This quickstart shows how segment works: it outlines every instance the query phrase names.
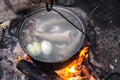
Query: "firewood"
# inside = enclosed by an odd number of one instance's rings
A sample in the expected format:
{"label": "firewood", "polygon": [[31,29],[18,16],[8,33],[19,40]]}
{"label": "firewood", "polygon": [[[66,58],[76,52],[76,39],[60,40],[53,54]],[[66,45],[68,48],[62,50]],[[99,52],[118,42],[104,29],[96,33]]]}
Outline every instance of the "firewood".
{"label": "firewood", "polygon": [[22,72],[22,73],[31,78],[34,80],[50,80],[48,76],[43,72],[39,70],[31,63],[25,60],[23,60],[19,61],[19,62],[16,67],[18,67],[16,68]]}

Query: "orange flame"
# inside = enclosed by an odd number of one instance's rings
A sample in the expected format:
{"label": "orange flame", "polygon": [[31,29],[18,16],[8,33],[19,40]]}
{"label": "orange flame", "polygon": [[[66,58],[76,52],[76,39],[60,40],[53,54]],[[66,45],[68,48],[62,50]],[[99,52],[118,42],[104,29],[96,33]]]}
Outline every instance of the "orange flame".
{"label": "orange flame", "polygon": [[84,47],[80,53],[79,58],[78,58],[75,60],[73,62],[63,69],[55,71],[62,79],[63,77],[63,80],[83,80],[81,79],[86,78],[86,76],[82,77],[80,76],[81,70],[82,69],[77,69],[78,66],[80,66],[85,58],[88,58],[88,53],[89,47],[85,47],[85,49]]}

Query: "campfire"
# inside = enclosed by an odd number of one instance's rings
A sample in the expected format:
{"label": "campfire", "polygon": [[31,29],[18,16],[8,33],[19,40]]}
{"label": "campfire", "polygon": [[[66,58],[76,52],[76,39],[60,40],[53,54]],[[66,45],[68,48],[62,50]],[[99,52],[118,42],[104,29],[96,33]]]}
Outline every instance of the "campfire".
{"label": "campfire", "polygon": [[[86,46],[84,45],[88,45],[92,42],[89,43],[89,38],[90,36],[86,34],[89,33],[89,29],[90,27],[88,25],[88,30],[84,31],[85,30],[85,26],[78,20],[80,20],[79,17],[74,17],[75,19],[75,25],[62,14],[56,10],[53,10],[52,14],[57,14],[57,16],[59,16],[61,20],[54,18],[51,20],[51,17],[50,20],[54,22],[55,22],[55,24],[58,24],[61,22],[66,23],[68,23],[65,25],[70,25],[67,27],[63,25],[61,29],[61,26],[57,26],[53,24],[49,30],[50,34],[46,33],[46,35],[44,31],[42,32],[44,33],[35,30],[38,28],[37,26],[36,28],[34,24],[30,23],[30,29],[25,27],[21,33],[22,34],[26,34],[19,36],[22,38],[19,38],[16,30],[14,30],[16,28],[13,28],[13,32],[12,33],[12,29],[9,33],[16,36],[13,36],[19,39],[20,48],[17,44],[17,51],[16,53],[20,55],[16,59],[18,63],[17,65],[17,69],[27,76],[30,77],[35,80],[39,78],[37,77],[38,75],[41,80],[42,78],[46,80],[50,79],[51,80],[50,73],[51,72],[55,74],[51,76],[58,76],[60,79],[65,80],[99,80],[98,76],[96,72],[91,64],[89,52],[91,47],[90,46]],[[68,65],[61,68],[59,66],[61,63],[66,65]],[[49,73],[49,71],[47,72],[44,70],[49,70],[52,69]],[[63,8],[57,8],[56,6],[56,9],[60,10]],[[56,23],[56,21],[56,20],[61,21],[58,23]],[[44,27],[41,27],[40,30],[41,31]],[[63,41],[62,37],[66,37],[65,38]],[[55,67],[59,67],[61,69],[59,69]],[[11,29],[11,28],[13,26],[8,27]],[[48,19],[49,24],[51,24],[51,22],[50,23]],[[77,25],[82,25],[80,26],[75,26]],[[32,29],[32,34],[30,34]],[[49,38],[44,36],[49,36]],[[54,57],[56,59],[51,59]],[[73,13],[69,13],[72,14],[74,16]],[[35,18],[31,18],[31,20],[33,19]],[[63,30],[62,32],[59,30]],[[38,24],[39,26],[39,23],[35,23]],[[67,10],[64,11],[67,12]],[[69,21],[70,24],[68,24]],[[48,28],[50,27],[48,26],[47,26]],[[58,30],[57,31],[57,32],[54,31]],[[14,33],[14,32],[16,33],[15,35]],[[57,80],[56,77],[55,80]],[[50,13],[49,11],[48,14]],[[63,29],[66,28],[65,30]],[[34,34],[34,38],[33,36]],[[37,35],[37,39],[36,37]],[[32,40],[33,38],[33,42]],[[39,40],[40,38],[40,42]],[[50,63],[49,61],[50,59]]]}
{"label": "campfire", "polygon": [[[58,76],[63,80],[99,80],[98,76],[94,70],[93,70],[91,65],[88,63],[89,58],[90,54],[89,56],[89,51],[90,47],[88,46],[84,47],[79,53],[79,56],[74,60],[67,66],[66,67],[59,70],[56,70],[53,72],[57,73]],[[18,59],[18,62],[24,59],[25,60],[28,62],[32,63],[33,64],[34,64],[30,58],[26,53],[24,56],[18,56],[17,61]],[[46,74],[47,76],[47,73]]]}
{"label": "campfire", "polygon": [[[63,69],[56,71],[55,72],[62,78],[64,79],[62,80],[81,80],[85,79],[94,80],[94,79],[91,75],[91,79],[90,76],[84,65],[82,65],[83,61],[86,59],[87,61],[88,57],[89,47],[86,47],[84,48],[83,49],[80,53],[79,57],[74,60],[74,61],[69,64],[71,65],[69,65]],[[84,75],[85,76],[82,76],[82,72]]]}

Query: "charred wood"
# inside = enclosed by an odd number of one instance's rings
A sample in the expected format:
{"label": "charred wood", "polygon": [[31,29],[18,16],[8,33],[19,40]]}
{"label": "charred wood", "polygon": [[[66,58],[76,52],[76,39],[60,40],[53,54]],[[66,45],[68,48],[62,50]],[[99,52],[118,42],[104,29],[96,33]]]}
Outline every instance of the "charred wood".
{"label": "charred wood", "polygon": [[47,75],[39,70],[37,69],[36,68],[33,64],[25,60],[23,60],[19,61],[19,62],[16,67],[17,67],[17,69],[21,71],[21,72],[30,78],[32,78],[32,80],[50,80],[48,76],[47,78]]}

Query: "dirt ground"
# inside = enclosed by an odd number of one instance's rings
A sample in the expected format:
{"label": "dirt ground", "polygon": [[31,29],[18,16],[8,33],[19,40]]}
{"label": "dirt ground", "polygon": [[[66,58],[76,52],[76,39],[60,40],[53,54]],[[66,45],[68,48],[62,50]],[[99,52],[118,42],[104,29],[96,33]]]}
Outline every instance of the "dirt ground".
{"label": "dirt ground", "polygon": [[[74,0],[75,4],[74,3],[74,7],[78,7],[85,11],[88,16],[90,15],[90,20],[92,20],[95,25],[95,30],[97,35],[96,44],[93,54],[96,61],[103,66],[103,69],[107,74],[103,76],[105,77],[112,73],[113,72],[120,72],[120,21],[120,1],[118,0]],[[24,75],[19,72],[16,68],[16,64],[14,63],[17,63],[18,52],[17,51],[19,50],[14,50],[18,48],[15,48],[12,52],[12,49],[15,47],[11,46],[8,46],[11,48],[0,50],[0,80],[25,80],[24,77]],[[33,3],[32,4],[30,0],[10,0],[10,4],[11,3],[14,10],[14,12],[11,8],[9,4],[9,6],[7,6],[3,0],[0,0],[0,22],[6,21],[16,17],[17,16],[19,16],[16,12],[23,9],[28,8],[26,9],[31,8],[39,5],[40,4]],[[12,40],[17,41],[15,39],[11,39],[10,40],[12,43]],[[24,54],[24,52],[22,52],[20,55]],[[116,78],[115,78],[111,80],[117,80]],[[4,76],[6,75],[11,75],[9,76]],[[11,38],[10,36],[7,37]],[[20,4],[19,5],[19,6],[16,5]],[[10,42],[10,45],[12,44]],[[93,11],[94,9],[94,12],[92,12]],[[117,79],[119,80],[120,78]],[[60,0],[62,1],[64,0]],[[91,11],[92,13],[91,15]],[[12,67],[9,67],[10,66]],[[102,72],[101,73],[102,75]]]}

